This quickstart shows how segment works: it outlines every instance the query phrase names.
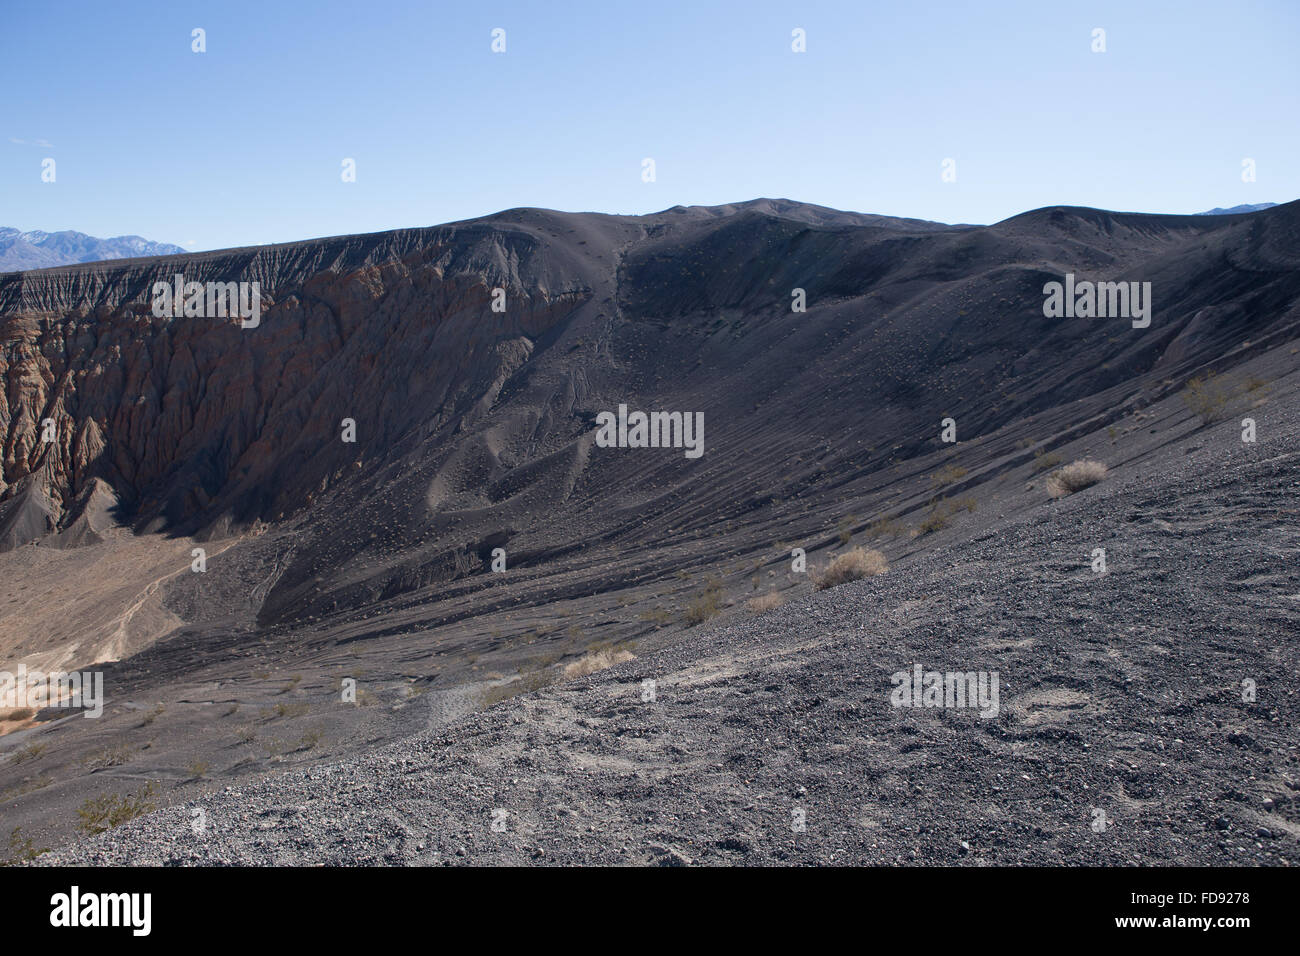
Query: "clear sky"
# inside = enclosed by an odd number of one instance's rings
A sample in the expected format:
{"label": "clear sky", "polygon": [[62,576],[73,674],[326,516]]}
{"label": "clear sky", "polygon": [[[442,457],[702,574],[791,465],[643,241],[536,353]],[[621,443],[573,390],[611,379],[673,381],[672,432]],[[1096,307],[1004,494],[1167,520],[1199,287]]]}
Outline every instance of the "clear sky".
{"label": "clear sky", "polygon": [[[1062,2],[1058,0],[827,0],[716,2],[705,0],[471,2],[0,0],[0,75],[7,93],[0,114],[0,225],[107,236],[135,234],[197,250],[443,223],[521,205],[638,214],[681,204],[720,204],[768,195],[887,215],[983,224],[1050,203],[1178,213],[1300,196],[1300,2],[1293,0]],[[192,29],[206,30],[206,53],[192,53]],[[506,52],[491,52],[493,28],[505,29]],[[806,30],[806,53],[791,51],[795,28]],[[356,161],[356,182],[341,181],[343,159]],[[1242,182],[1242,160],[1255,160],[1256,182]],[[955,159],[956,182],[942,182],[942,162]],[[1105,53],[1092,52],[1094,28],[1105,29]],[[55,182],[41,182],[44,159],[55,159]],[[644,158],[655,159],[655,182],[641,179]]]}

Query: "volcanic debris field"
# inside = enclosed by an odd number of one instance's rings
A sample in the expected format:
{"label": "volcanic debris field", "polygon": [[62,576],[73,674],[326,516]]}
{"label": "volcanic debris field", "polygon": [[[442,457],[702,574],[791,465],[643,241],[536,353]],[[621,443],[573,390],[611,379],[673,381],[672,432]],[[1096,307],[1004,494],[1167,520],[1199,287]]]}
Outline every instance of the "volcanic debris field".
{"label": "volcanic debris field", "polygon": [[[0,667],[103,671],[107,703],[98,720],[64,708],[0,713],[0,830],[13,862],[116,864],[1293,864],[1300,856],[1297,709],[1300,515],[1300,202],[1242,215],[1179,218],[1053,206],[981,228],[858,215],[775,199],[628,218],[524,209],[435,228],[0,275]],[[262,322],[152,316],[147,290],[179,273],[199,281],[260,281]],[[1063,277],[1152,282],[1153,319],[1044,317],[1043,285]],[[704,453],[599,446],[596,417],[619,407],[704,414]],[[998,675],[998,710],[895,706],[893,675],[914,668]],[[819,591],[828,564],[860,547],[881,552],[889,570]],[[1063,468],[1084,458],[1107,466],[1091,486],[1053,498]]]}

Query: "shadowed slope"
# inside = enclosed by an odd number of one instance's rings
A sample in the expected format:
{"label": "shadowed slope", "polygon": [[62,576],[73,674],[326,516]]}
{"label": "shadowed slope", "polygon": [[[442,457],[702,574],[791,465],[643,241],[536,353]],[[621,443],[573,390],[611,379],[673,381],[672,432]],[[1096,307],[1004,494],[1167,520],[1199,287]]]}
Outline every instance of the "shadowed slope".
{"label": "shadowed slope", "polygon": [[[862,216],[774,199],[731,206],[678,208],[642,218],[520,210],[444,227],[15,275],[0,279],[4,323],[3,484],[14,540],[35,532],[46,510],[60,527],[75,519],[73,503],[94,478],[107,482],[136,528],[213,536],[259,523],[291,522],[294,543],[257,615],[263,624],[325,616],[481,574],[491,548],[505,547],[516,569],[596,545],[669,539],[703,522],[752,521],[791,497],[820,502],[909,458],[940,451],[939,419],[952,416],[965,440],[1065,407],[1075,422],[1106,418],[1167,391],[1194,369],[1241,359],[1296,327],[1298,203],[1243,217],[1155,216],[1053,206],[981,228]],[[148,288],[179,270],[190,280],[260,281],[265,303],[260,327],[242,331],[233,319],[156,319],[148,313]],[[1068,272],[1086,279],[1151,281],[1156,312],[1150,329],[1134,329],[1126,319],[1050,319],[1042,315],[1043,286]],[[594,448],[594,416],[621,404],[634,409],[704,412],[706,455]],[[40,444],[39,422],[59,422],[57,443]],[[343,419],[356,421],[356,443],[340,440]],[[805,290],[808,312],[791,312],[794,289]],[[496,288],[505,289],[505,312],[490,307]]]}

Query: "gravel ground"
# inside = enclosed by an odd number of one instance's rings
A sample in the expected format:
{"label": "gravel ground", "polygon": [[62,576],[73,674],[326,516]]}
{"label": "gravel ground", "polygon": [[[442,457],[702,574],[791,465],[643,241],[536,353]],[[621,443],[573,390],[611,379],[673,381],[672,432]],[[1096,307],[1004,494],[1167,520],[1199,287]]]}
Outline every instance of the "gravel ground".
{"label": "gravel ground", "polygon": [[[1144,864],[1290,865],[1300,860],[1300,736],[1296,735],[1300,576],[1295,559],[1300,543],[1300,430],[1293,405],[1272,412],[1267,440],[1243,446],[1231,421],[1173,442],[1143,468],[1003,522],[986,522],[975,536],[910,560],[881,576],[821,592],[758,617],[694,628],[682,642],[596,674],[520,697],[342,762],[287,773],[162,810],[39,858],[39,864]],[[998,673],[999,713],[988,720],[970,710],[893,707],[891,673],[922,668]],[[1089,566],[1097,547],[1106,549],[1106,574]],[[1254,681],[1256,700],[1243,700],[1243,681]]]}

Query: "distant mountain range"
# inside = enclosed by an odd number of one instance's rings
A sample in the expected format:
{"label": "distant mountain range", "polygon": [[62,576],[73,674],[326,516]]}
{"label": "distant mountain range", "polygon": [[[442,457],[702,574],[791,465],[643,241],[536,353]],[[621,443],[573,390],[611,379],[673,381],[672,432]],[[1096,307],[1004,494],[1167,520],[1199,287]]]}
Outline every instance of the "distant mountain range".
{"label": "distant mountain range", "polygon": [[0,227],[0,272],[19,271],[106,260],[186,253],[185,249],[176,245],[155,242],[136,236],[122,236],[103,240],[74,230],[49,233],[37,230],[24,232],[10,227]]}
{"label": "distant mountain range", "polygon": [[1276,203],[1266,202],[1267,203],[1249,204],[1243,204],[1228,208],[1217,207],[1207,211],[1195,214],[1196,215],[1231,215],[1249,213],[1264,210],[1276,206]]}
{"label": "distant mountain range", "polygon": [[[21,271],[97,261],[164,255],[186,254],[188,250],[176,245],[151,241],[138,236],[124,236],[102,239],[71,230],[52,233],[37,230],[24,232],[10,227],[0,227],[0,272]],[[1274,207],[1277,203],[1240,204],[1230,208],[1217,207],[1194,215],[1231,215],[1255,212]]]}

